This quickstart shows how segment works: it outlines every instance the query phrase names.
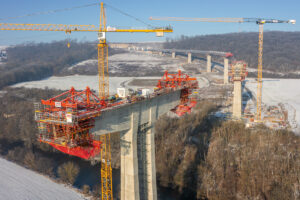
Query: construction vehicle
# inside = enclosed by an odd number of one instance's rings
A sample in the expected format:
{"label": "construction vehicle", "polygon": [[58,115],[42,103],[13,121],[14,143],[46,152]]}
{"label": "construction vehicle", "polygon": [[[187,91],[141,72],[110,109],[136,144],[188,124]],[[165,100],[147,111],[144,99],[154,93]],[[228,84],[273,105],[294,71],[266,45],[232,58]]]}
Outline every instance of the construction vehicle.
{"label": "construction vehicle", "polygon": [[255,23],[259,25],[259,31],[258,52],[258,65],[257,86],[257,104],[256,121],[258,122],[262,122],[261,110],[262,106],[262,70],[263,42],[263,25],[269,23],[286,23],[295,24],[297,20],[281,20],[275,19],[253,18],[197,18],[175,17],[150,17],[150,20],[154,20],[173,21],[181,21],[208,22],[215,22],[236,23]]}
{"label": "construction vehicle", "polygon": [[[72,32],[94,32],[98,33],[98,38],[99,42],[97,46],[98,52],[98,65],[99,87],[99,96],[95,105],[99,106],[101,103],[105,103],[105,99],[109,97],[109,87],[108,64],[108,46],[106,42],[106,32],[127,32],[131,33],[135,32],[154,33],[158,36],[163,36],[165,32],[169,33],[173,32],[172,28],[170,27],[146,29],[120,29],[109,27],[107,25],[103,1],[100,4],[100,23],[99,27],[92,25],[76,25],[54,24],[31,24],[9,23],[0,23],[0,30],[29,31],[62,31],[69,35]],[[84,140],[86,140],[86,144],[95,151],[98,147],[100,143],[95,143],[88,130],[93,126],[92,120],[88,121],[84,128],[80,125],[81,121],[79,120],[77,125],[71,128],[67,125],[63,126],[63,125],[52,124],[52,129],[53,133],[59,129],[59,134],[63,135],[65,136],[59,139],[68,139],[59,143],[51,141],[46,142],[66,153],[78,156],[79,153],[87,149],[77,145],[78,149],[75,153],[70,150],[76,148],[76,143],[70,143],[69,139],[73,137],[85,134]],[[112,186],[112,171],[111,166],[110,143],[110,134],[101,136],[101,177],[102,199],[113,199]],[[50,105],[50,111],[59,113],[68,112],[69,104],[62,108],[67,110],[56,110],[57,107]],[[75,98],[75,90],[71,89],[69,96],[65,99]],[[92,155],[90,150],[83,156],[79,156],[83,158],[90,158]],[[89,103],[80,101],[77,98],[77,102],[83,105],[87,105]],[[35,108],[38,112],[45,108]],[[38,140],[43,141],[40,136]],[[43,131],[45,127],[40,127]],[[69,42],[66,46],[70,47]],[[39,124],[44,126],[44,123]],[[76,98],[72,100],[76,101]],[[46,104],[42,105],[46,107]],[[73,134],[75,130],[76,134]],[[57,137],[54,139],[57,141]],[[89,90],[84,91],[88,92]]]}

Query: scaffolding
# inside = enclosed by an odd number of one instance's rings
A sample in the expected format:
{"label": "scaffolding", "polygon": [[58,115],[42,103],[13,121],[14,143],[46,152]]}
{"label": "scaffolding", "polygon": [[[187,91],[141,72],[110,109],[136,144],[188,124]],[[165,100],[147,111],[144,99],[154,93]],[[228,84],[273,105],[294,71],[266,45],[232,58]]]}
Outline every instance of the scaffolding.
{"label": "scaffolding", "polygon": [[190,113],[193,106],[194,107],[197,103],[196,99],[190,98],[190,96],[192,93],[193,89],[197,89],[199,88],[197,79],[193,78],[188,75],[181,72],[179,69],[177,74],[169,74],[168,71],[165,71],[164,76],[159,80],[157,85],[158,91],[171,89],[175,90],[179,89],[181,90],[180,99],[180,103],[177,107],[172,110],[174,112],[179,116],[181,116],[187,113]]}
{"label": "scaffolding", "polygon": [[41,100],[41,102],[34,104],[35,112],[35,119],[37,123],[39,132],[38,138],[40,142],[46,143],[63,152],[83,158],[88,159],[100,153],[100,142],[93,139],[93,137],[90,131],[95,126],[95,117],[99,116],[102,108],[106,107],[106,102],[100,99],[91,91],[89,87],[82,91],[77,91],[72,87],[70,90],[48,100]]}
{"label": "scaffolding", "polygon": [[247,76],[248,76],[248,72],[247,70],[248,64],[244,61],[234,61],[231,65],[231,69],[229,75],[230,77],[231,75],[231,80],[232,82],[237,81],[244,81]]}

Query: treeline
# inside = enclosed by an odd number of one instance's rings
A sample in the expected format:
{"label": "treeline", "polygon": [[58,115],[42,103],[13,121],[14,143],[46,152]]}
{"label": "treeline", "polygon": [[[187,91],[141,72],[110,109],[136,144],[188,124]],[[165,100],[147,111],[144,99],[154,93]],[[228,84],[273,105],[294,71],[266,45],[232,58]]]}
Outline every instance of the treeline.
{"label": "treeline", "polygon": [[234,122],[225,122],[219,128],[215,129],[212,133],[208,151],[206,158],[198,167],[198,181],[197,198],[204,197],[210,199],[256,199],[260,200],[269,199],[275,200],[286,199],[294,200],[300,198],[300,182],[299,178],[300,172],[300,163],[299,146],[300,138],[293,133],[285,130],[275,131],[267,128],[263,126],[257,127],[253,130],[245,128],[244,123]]}
{"label": "treeline", "polygon": [[[8,48],[7,51],[8,59],[6,63],[0,67],[0,88],[13,84],[20,82],[27,81],[38,80],[54,75],[60,76],[63,75],[68,75],[69,71],[65,69],[81,61],[89,59],[97,59],[97,44],[95,41],[93,44],[85,42],[78,42],[74,40],[70,42],[70,48],[67,47],[67,41],[57,41],[49,43],[30,43],[13,47]],[[117,52],[113,49],[109,49],[110,55],[112,55]]]}
{"label": "treeline", "polygon": [[[167,39],[167,43],[164,43],[164,48],[188,49],[207,50],[232,52],[237,60],[244,60],[248,63],[250,67],[255,68],[257,67],[258,41],[258,32],[249,32],[247,33],[234,33],[214,35],[206,35],[189,37],[185,36],[175,39]],[[269,31],[264,31],[264,36],[263,68],[275,72],[284,72],[284,73],[296,71],[300,71],[300,32],[289,32]]]}
{"label": "treeline", "polygon": [[178,190],[181,195],[180,199],[195,199],[197,192],[197,166],[204,160],[208,150],[211,132],[218,123],[210,114],[217,110],[217,106],[211,103],[205,102],[200,102],[197,107],[195,112],[180,118],[174,118],[164,117],[156,122],[155,131],[156,132],[155,139],[157,180],[161,186]]}
{"label": "treeline", "polygon": [[71,45],[69,49],[67,46],[67,41],[60,41],[49,43],[31,43],[17,46],[9,48],[7,50],[8,59],[4,66],[1,66],[0,71],[0,88],[5,86],[24,81],[28,81],[37,80],[48,77],[52,75],[59,75],[62,69],[83,60],[91,58],[96,56],[97,51],[95,45],[91,45],[87,43],[76,42],[75,40],[70,42]]}
{"label": "treeline", "polygon": [[264,126],[259,126],[253,129],[249,129],[241,122],[220,122],[215,120],[211,114],[216,108],[213,104],[202,102],[198,109],[193,114],[177,119],[167,117],[157,122],[156,127],[156,157],[157,177],[160,185],[178,190],[181,194],[180,199],[212,199],[216,200],[231,199],[256,199],[260,200],[269,199],[300,199],[300,183],[299,179],[300,171],[300,163],[299,146],[300,138],[293,133],[285,130],[276,131],[271,130]]}

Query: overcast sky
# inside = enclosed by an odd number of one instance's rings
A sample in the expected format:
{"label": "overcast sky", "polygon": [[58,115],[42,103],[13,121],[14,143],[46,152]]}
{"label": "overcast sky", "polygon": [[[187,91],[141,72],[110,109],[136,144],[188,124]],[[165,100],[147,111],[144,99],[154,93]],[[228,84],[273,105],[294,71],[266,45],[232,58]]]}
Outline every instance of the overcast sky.
{"label": "overcast sky", "polygon": [[[175,32],[166,36],[174,38],[184,35],[192,36],[195,35],[216,34],[244,31],[258,31],[258,26],[255,24],[214,23],[192,22],[182,22],[150,21],[149,16],[188,17],[210,18],[217,17],[256,17],[282,19],[296,19],[299,23],[295,25],[285,24],[271,24],[265,25],[265,30],[300,31],[300,0],[187,0],[183,1],[175,0],[113,0],[104,2],[106,4],[121,10],[147,23],[155,26],[172,25]],[[5,0],[1,0],[0,13],[0,23],[6,22],[17,23],[41,23],[64,24],[99,24],[99,6],[97,5],[48,14],[39,15],[35,15],[27,17],[17,17],[29,14],[54,10],[59,9],[69,8],[101,2],[96,0]],[[22,43],[30,41],[41,42],[49,42],[55,40],[59,40],[68,39],[64,32],[44,32],[22,31],[0,31],[0,45],[9,45]],[[108,26],[146,28],[146,25],[136,20],[123,15],[107,6],[106,11]],[[136,33],[131,34],[127,33],[108,33],[108,42],[162,41],[166,38],[157,38],[154,34]],[[96,33],[72,33],[70,38],[82,41],[95,41],[97,37]]]}

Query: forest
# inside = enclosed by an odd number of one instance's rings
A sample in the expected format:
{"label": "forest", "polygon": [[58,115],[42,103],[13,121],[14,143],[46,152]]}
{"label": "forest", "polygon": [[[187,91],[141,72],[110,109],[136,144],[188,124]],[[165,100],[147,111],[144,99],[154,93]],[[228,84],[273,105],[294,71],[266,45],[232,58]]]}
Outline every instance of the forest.
{"label": "forest", "polygon": [[[287,130],[271,130],[261,125],[252,129],[246,128],[242,122],[234,121],[221,121],[213,115],[220,107],[216,103],[201,101],[190,115],[179,118],[164,116],[155,125],[156,161],[158,187],[163,187],[179,193],[178,199],[256,199],[260,200],[269,199],[300,199],[300,162],[299,147],[300,137]],[[51,177],[59,182],[63,182],[81,188],[84,193],[91,194],[98,199],[100,195],[99,177],[94,174],[100,172],[99,164],[93,166],[87,161],[63,154],[36,140],[36,135],[38,131],[34,119],[33,102],[42,99],[46,99],[57,94],[62,91],[49,90],[14,88],[8,88],[0,98],[0,156],[33,170]],[[115,133],[112,137],[112,165],[115,171],[120,169],[120,137]],[[119,196],[119,185],[114,185],[115,197]],[[92,184],[86,179],[91,177],[95,180]]]}
{"label": "forest", "polygon": [[[169,49],[185,49],[206,50],[230,52],[234,53],[234,58],[238,60],[245,60],[251,68],[257,68],[258,39],[258,32],[241,32],[239,33],[233,33],[213,35],[186,36],[182,36],[178,38],[168,38],[164,44],[164,48]],[[269,31],[264,31],[263,62],[263,68],[270,71],[275,72],[287,73],[291,72],[300,71],[300,32],[291,32]]]}

